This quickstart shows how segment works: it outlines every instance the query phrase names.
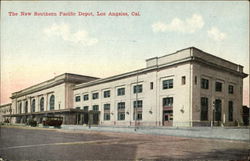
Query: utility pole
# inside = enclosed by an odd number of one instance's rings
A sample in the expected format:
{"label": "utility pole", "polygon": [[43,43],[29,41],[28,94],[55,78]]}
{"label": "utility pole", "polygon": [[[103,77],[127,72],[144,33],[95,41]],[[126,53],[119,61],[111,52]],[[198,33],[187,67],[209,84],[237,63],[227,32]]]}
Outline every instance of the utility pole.
{"label": "utility pole", "polygon": [[214,124],[215,110],[215,101],[213,101],[212,104],[212,115],[211,126],[212,128]]}
{"label": "utility pole", "polygon": [[137,124],[137,116],[138,102],[138,72],[137,70],[136,76],[137,80],[136,81],[136,91],[135,89],[136,93],[136,99],[134,111],[135,123],[135,129],[134,129],[136,132]]}

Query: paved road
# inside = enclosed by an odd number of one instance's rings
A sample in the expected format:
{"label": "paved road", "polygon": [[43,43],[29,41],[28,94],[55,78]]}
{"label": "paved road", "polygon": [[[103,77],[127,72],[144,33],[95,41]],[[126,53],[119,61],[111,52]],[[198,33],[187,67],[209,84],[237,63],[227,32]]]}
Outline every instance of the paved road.
{"label": "paved road", "polygon": [[0,134],[0,156],[9,160],[124,160],[147,159],[204,159],[210,159],[243,160],[248,158],[249,146],[248,142],[236,141],[188,138],[171,136],[159,136],[143,134],[116,133],[108,132],[84,131],[76,131],[47,129],[31,128],[13,128],[2,127]]}

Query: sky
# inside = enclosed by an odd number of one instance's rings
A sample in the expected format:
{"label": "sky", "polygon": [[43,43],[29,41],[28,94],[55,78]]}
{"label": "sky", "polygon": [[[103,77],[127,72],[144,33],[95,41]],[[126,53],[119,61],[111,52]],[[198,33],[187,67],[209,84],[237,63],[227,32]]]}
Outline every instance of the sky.
{"label": "sky", "polygon": [[[146,67],[145,59],[158,56],[169,54],[181,49],[194,46],[204,51],[244,66],[244,72],[249,74],[249,6],[248,1],[196,2],[145,1],[132,2],[126,1],[121,2],[111,1],[93,2],[81,1],[69,2],[65,1],[51,2],[40,2],[36,1],[24,2],[17,2],[5,1],[1,3],[1,91],[0,104],[9,103],[10,99],[11,93],[52,78],[57,75],[64,73],[73,73],[94,76],[102,78]],[[244,80],[244,99],[243,104],[249,106],[249,77]],[[119,12],[128,13],[129,16],[109,16],[109,12]],[[54,13],[58,16],[35,16],[35,12],[40,13]],[[21,16],[21,12],[31,13],[31,16]],[[74,12],[76,16],[66,16],[68,12]],[[92,13],[93,16],[83,16],[84,13]],[[98,16],[97,12],[107,14],[104,16]],[[60,16],[60,12],[65,14]],[[137,14],[132,16],[132,12]]]}

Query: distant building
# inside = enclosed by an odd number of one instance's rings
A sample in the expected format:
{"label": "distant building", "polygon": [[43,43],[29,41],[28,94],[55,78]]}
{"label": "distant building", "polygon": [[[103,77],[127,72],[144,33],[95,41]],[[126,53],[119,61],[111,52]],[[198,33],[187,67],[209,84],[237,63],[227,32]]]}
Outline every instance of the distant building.
{"label": "distant building", "polygon": [[25,121],[28,117],[33,118],[40,122],[45,115],[62,116],[64,119],[64,124],[93,124],[119,126],[132,126],[136,125],[145,126],[208,126],[212,123],[217,126],[222,124],[226,126],[235,125],[235,122],[242,123],[242,98],[243,79],[248,75],[243,72],[243,66],[228,61],[204,52],[194,47],[190,47],[168,55],[147,59],[145,68],[107,78],[99,79],[92,77],[69,74],[60,75],[51,80],[42,83],[12,94],[12,112],[13,121],[17,123]]}
{"label": "distant building", "polygon": [[0,105],[0,123],[3,122],[8,122],[6,123],[10,122],[10,117],[5,117],[2,115],[10,115],[11,113],[11,103],[7,104]]}

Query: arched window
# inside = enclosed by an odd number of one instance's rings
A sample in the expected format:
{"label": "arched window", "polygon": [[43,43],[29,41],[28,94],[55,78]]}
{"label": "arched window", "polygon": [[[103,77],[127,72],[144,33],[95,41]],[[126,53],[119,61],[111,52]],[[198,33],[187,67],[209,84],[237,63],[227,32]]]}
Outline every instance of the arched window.
{"label": "arched window", "polygon": [[22,103],[20,101],[19,106],[19,112],[21,115],[22,111]]}
{"label": "arched window", "polygon": [[44,98],[43,96],[40,100],[40,111],[44,111]]}
{"label": "arched window", "polygon": [[25,108],[24,109],[26,114],[28,111],[28,101],[26,101],[25,104]]}
{"label": "arched window", "polygon": [[50,97],[50,110],[54,110],[55,102],[55,97],[56,96],[52,95]]}
{"label": "arched window", "polygon": [[32,100],[31,108],[31,112],[35,112],[35,99]]}

